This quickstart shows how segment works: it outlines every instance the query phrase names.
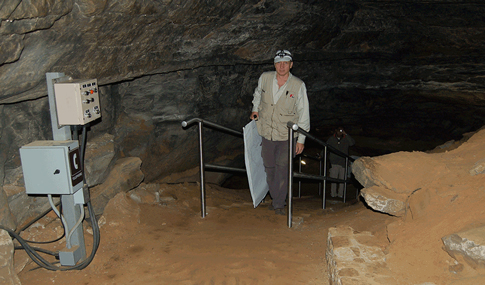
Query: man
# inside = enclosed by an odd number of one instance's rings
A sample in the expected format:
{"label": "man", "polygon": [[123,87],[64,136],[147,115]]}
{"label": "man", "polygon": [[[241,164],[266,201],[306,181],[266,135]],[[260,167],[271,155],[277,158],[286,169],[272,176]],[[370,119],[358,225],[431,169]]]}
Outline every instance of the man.
{"label": "man", "polygon": [[[345,131],[342,127],[338,127],[334,132],[333,136],[332,136],[327,140],[327,144],[333,147],[343,153],[348,155],[349,151],[349,147],[355,145],[355,140],[349,135]],[[345,174],[346,158],[333,153],[329,151],[329,160],[331,164],[330,173],[330,177],[345,180]],[[338,192],[337,191],[337,183],[331,183],[331,196],[336,197],[343,198],[344,184],[339,182]]]}
{"label": "man", "polygon": [[[288,191],[288,131],[287,122],[297,123],[300,128],[308,132],[310,127],[309,107],[306,88],[304,82],[290,73],[293,63],[291,52],[285,50],[281,50],[276,53],[274,60],[275,71],[263,73],[259,78],[258,85],[253,95],[251,119],[256,120],[258,132],[262,137],[262,156],[272,201],[269,208],[279,215],[285,215],[286,198]],[[295,133],[298,139],[296,145],[295,154],[300,154],[304,148],[305,136]]]}

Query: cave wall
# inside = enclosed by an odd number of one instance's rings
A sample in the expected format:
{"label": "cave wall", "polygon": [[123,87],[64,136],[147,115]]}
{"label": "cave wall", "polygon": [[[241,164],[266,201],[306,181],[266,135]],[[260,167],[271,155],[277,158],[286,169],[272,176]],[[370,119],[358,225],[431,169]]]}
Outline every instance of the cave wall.
{"label": "cave wall", "polygon": [[[114,132],[119,150],[123,155],[140,157],[143,162],[142,168],[147,180],[162,178],[174,172],[182,172],[198,165],[198,137],[197,124],[182,129],[181,122],[193,118],[201,118],[241,132],[244,125],[249,122],[249,114],[251,103],[250,89],[253,89],[257,69],[244,66],[214,66],[182,71],[166,74],[149,76],[128,82],[117,84],[114,88],[121,101],[120,108],[121,112],[116,123]],[[224,156],[228,161],[219,163],[242,167],[242,160],[243,142],[241,138],[208,128],[203,129],[205,160],[211,161]],[[245,80],[252,83],[246,85]]]}
{"label": "cave wall", "polygon": [[[0,5],[0,81],[3,87],[0,93],[0,185],[9,198],[22,192],[23,183],[18,148],[34,140],[51,139],[45,72],[62,72],[75,79],[98,78],[103,119],[91,125],[88,139],[107,133],[114,135],[117,157],[138,156],[143,160],[142,169],[147,181],[163,178],[175,172],[182,172],[197,166],[197,133],[195,128],[182,129],[181,120],[198,117],[238,130],[247,123],[251,105],[251,96],[261,72],[272,69],[272,56],[277,49],[286,48],[293,52],[295,63],[292,72],[306,82],[310,104],[312,133],[325,140],[337,123],[358,139],[354,150],[360,155],[374,155],[400,150],[424,150],[482,127],[485,121],[484,69],[485,35],[485,4],[475,1],[359,1],[264,0],[238,1],[204,0],[122,0],[43,0],[39,1],[5,0]],[[242,166],[242,140],[206,129],[206,160],[234,166]],[[21,205],[35,203],[31,197]]]}

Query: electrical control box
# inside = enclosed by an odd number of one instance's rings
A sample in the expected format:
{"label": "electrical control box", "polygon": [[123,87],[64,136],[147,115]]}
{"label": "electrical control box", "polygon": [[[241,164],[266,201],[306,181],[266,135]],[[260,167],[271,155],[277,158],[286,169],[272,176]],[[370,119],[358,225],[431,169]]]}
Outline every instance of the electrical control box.
{"label": "electrical control box", "polygon": [[75,140],[66,140],[64,141],[35,141],[20,148],[20,155],[26,190],[26,194],[57,194],[62,195],[73,194],[83,187],[83,174],[80,163],[80,157],[79,142]]}
{"label": "electrical control box", "polygon": [[99,89],[97,83],[97,79],[89,79],[87,80],[75,80],[64,82],[54,83],[54,89],[56,106],[58,121],[58,125],[84,125],[101,117],[101,110],[99,96]]}

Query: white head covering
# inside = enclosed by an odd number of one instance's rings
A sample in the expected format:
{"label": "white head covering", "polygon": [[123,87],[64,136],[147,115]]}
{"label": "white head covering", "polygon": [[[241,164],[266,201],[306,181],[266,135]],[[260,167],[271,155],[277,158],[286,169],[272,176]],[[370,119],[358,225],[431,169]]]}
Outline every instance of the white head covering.
{"label": "white head covering", "polygon": [[292,61],[292,57],[290,52],[287,50],[278,50],[276,53],[274,60],[274,64],[275,63],[283,61]]}

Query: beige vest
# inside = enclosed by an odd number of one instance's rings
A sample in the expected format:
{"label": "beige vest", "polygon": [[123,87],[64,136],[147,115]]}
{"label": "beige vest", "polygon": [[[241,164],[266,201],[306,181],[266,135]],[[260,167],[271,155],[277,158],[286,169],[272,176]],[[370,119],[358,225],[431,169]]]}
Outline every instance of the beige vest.
{"label": "beige vest", "polygon": [[[258,110],[259,114],[259,118],[257,122],[258,133],[263,137],[269,140],[276,141],[283,141],[288,140],[288,131],[287,122],[291,121],[298,124],[299,114],[297,114],[297,97],[303,81],[293,75],[288,79],[286,87],[281,96],[276,104],[273,101],[273,82],[276,72],[266,72],[262,74],[262,82],[261,101]],[[296,132],[295,137],[298,135]]]}

